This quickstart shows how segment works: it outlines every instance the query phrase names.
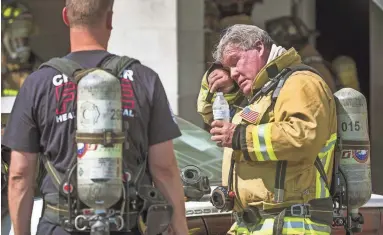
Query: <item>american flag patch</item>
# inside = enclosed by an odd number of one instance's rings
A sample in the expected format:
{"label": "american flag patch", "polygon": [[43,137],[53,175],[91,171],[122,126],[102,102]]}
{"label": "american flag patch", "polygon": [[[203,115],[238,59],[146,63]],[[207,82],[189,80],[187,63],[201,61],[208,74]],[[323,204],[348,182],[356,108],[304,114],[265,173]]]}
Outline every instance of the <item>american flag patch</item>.
{"label": "american flag patch", "polygon": [[240,116],[245,120],[249,122],[254,123],[257,119],[259,117],[259,113],[252,110],[248,107],[245,107]]}

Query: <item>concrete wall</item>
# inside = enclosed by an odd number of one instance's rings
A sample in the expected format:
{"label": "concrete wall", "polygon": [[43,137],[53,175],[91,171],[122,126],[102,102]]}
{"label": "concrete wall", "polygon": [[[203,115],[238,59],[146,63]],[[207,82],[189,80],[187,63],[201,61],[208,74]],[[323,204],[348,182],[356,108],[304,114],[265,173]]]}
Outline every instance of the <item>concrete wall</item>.
{"label": "concrete wall", "polygon": [[383,140],[382,136],[383,132],[383,99],[381,94],[383,90],[383,75],[382,75],[383,47],[382,43],[383,41],[383,9],[380,9],[376,4],[371,1],[370,4],[370,98],[370,110],[371,115],[370,119],[371,141],[371,163],[374,167],[372,168],[373,188],[375,193],[383,194],[383,185],[381,181],[383,175],[382,171],[383,165]]}
{"label": "concrete wall", "polygon": [[114,53],[134,57],[138,59],[144,64],[150,67],[158,73],[166,90],[172,108],[177,113],[178,109],[177,105],[178,87],[178,70],[176,63],[178,59],[177,48],[177,6],[176,1],[172,0],[167,1],[157,0],[116,0],[114,7],[113,29],[109,46],[109,50]]}
{"label": "concrete wall", "polygon": [[203,73],[203,0],[198,0],[116,0],[114,7],[114,28],[109,46],[110,51],[119,54],[123,54],[138,58],[144,64],[154,69],[159,75],[163,83],[167,93],[169,101],[175,113],[192,122],[202,126],[202,121],[196,112],[196,99],[198,94],[200,78]]}
{"label": "concrete wall", "polygon": [[201,79],[203,75],[205,67],[204,60],[204,33],[203,29],[204,11],[204,4],[203,0],[178,0],[178,114],[182,117],[203,128],[203,122],[201,116],[196,112],[197,108],[196,103],[198,94],[200,89]]}
{"label": "concrete wall", "polygon": [[[255,3],[252,14],[252,19],[255,25],[259,27],[264,29],[264,25],[265,21],[274,18],[286,15],[290,15],[292,3],[291,0],[286,0],[282,1],[278,0],[264,0],[264,3]],[[300,6],[298,9],[298,15],[305,23],[309,29],[315,29],[315,0],[302,0]]]}
{"label": "concrete wall", "polygon": [[263,3],[258,3],[254,4],[253,10],[252,13],[252,19],[255,25],[263,29],[264,29],[265,25],[264,26],[265,21],[281,16],[288,15],[290,15],[290,8],[291,4],[290,0],[282,0],[284,1],[276,0],[264,0]]}

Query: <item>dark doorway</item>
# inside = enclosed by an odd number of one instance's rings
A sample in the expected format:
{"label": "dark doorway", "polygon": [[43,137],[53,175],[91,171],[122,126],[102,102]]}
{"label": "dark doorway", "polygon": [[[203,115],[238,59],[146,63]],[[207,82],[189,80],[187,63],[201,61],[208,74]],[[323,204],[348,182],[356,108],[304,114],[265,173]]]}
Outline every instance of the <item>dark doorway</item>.
{"label": "dark doorway", "polygon": [[[376,121],[381,115],[379,111],[380,107],[378,109],[372,110],[370,93],[370,8],[370,1],[366,0],[316,0],[316,27],[320,34],[317,40],[317,47],[326,59],[330,61],[340,55],[346,55],[350,56],[355,60],[357,67],[360,87],[362,92],[366,97],[369,107],[369,120],[371,151],[371,158],[372,184],[374,193],[382,193],[381,178],[382,177],[381,168],[382,161],[380,159],[381,149],[381,133],[375,133],[376,129],[381,129],[380,124],[376,125],[376,123],[381,121]],[[375,115],[373,119],[371,115]],[[371,121],[375,119],[375,123]]]}
{"label": "dark doorway", "polygon": [[343,55],[351,56],[356,62],[361,92],[365,95],[367,100],[369,100],[369,81],[370,77],[369,62],[369,1],[363,0],[316,0],[316,29],[321,33],[317,39],[317,48],[323,55],[329,61],[333,60],[336,56]]}

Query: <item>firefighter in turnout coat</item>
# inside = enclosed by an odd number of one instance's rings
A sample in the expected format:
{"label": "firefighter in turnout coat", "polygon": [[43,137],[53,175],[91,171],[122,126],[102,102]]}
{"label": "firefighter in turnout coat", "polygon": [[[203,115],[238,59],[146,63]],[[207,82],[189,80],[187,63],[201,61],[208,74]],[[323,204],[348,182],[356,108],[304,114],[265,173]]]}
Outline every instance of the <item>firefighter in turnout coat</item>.
{"label": "firefighter in turnout coat", "polygon": [[[301,59],[294,47],[287,51],[282,47],[275,45],[267,33],[256,26],[246,25],[233,25],[222,37],[214,54],[217,63],[208,70],[203,79],[198,100],[198,110],[205,122],[211,126],[212,139],[224,148],[222,171],[223,186],[227,187],[233,201],[233,211],[236,222],[227,234],[331,234],[332,204],[328,186],[331,180],[337,125],[335,101],[331,90],[322,78],[308,66],[303,66]],[[215,97],[214,92],[219,89],[223,92],[231,107],[232,117],[231,123],[219,120],[213,121],[212,106]],[[279,85],[284,81],[283,87]]]}

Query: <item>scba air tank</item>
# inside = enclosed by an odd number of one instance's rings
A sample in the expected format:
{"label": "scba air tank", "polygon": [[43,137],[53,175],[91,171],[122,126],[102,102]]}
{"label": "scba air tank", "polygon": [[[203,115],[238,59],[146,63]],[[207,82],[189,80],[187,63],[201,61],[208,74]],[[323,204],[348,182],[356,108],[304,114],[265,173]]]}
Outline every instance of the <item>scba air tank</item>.
{"label": "scba air tank", "polygon": [[95,137],[100,138],[106,131],[116,133],[122,133],[121,96],[121,90],[120,81],[113,75],[101,69],[97,69],[82,77],[78,84],[77,91],[77,136],[81,136],[81,141],[77,140],[78,149],[77,154],[77,189],[80,200],[85,204],[91,208],[98,209],[108,209],[118,202],[122,194],[122,143],[115,143],[110,146],[105,146],[90,140]]}
{"label": "scba air tank", "polygon": [[336,155],[340,158],[340,167],[346,176],[348,183],[348,196],[350,209],[357,209],[364,205],[370,199],[372,191],[371,184],[370,161],[370,143],[369,136],[367,103],[365,97],[359,92],[351,88],[343,88],[334,94],[337,106],[338,130],[338,146],[339,148]]}

